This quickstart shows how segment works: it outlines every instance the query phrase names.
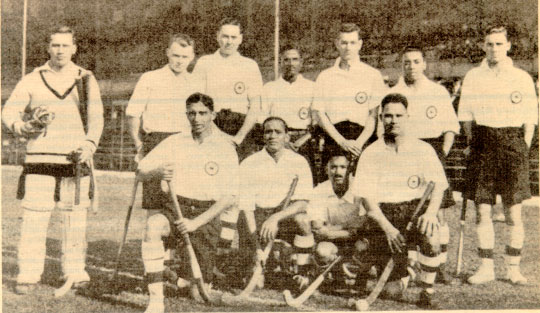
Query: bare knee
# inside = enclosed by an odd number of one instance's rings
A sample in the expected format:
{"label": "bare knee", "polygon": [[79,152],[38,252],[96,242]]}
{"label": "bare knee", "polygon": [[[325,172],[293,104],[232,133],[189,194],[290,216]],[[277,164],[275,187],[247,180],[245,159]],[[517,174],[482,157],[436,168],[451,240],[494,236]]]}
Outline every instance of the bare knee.
{"label": "bare knee", "polygon": [[164,215],[160,214],[156,214],[149,217],[146,224],[145,235],[144,241],[148,242],[153,241],[160,241],[163,236],[167,236],[170,232],[170,228],[168,219]]}
{"label": "bare knee", "polygon": [[315,257],[318,263],[321,264],[328,264],[334,260],[337,256],[338,250],[337,246],[333,243],[329,242],[320,242],[317,246],[315,252]]}
{"label": "bare knee", "polygon": [[434,234],[433,236],[422,236],[420,244],[420,250],[423,255],[430,256],[432,257],[438,255],[441,251],[441,247],[439,238],[438,234]]}
{"label": "bare knee", "polygon": [[305,213],[299,213],[294,216],[294,220],[302,235],[307,235],[311,233],[311,228],[309,218],[307,214]]}

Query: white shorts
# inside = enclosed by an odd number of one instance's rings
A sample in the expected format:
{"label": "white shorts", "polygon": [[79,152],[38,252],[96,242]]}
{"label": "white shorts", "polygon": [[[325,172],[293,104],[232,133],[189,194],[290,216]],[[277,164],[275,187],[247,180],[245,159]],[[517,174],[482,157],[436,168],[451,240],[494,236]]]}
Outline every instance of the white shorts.
{"label": "white shorts", "polygon": [[[36,211],[48,211],[52,210],[56,207],[60,209],[69,210],[74,209],[75,191],[75,177],[65,177],[61,179],[60,188],[60,202],[55,202],[54,197],[56,182],[55,177],[47,175],[27,174],[25,182],[25,194],[21,204],[23,208]],[[89,194],[90,176],[80,178],[80,203],[76,208],[90,208],[90,203]]]}

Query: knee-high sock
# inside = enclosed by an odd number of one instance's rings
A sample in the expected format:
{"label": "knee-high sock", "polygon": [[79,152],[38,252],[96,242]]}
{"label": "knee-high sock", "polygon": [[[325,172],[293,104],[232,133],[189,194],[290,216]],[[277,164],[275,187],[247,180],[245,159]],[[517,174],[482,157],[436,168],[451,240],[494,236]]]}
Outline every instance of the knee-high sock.
{"label": "knee-high sock", "polygon": [[441,225],[439,233],[440,235],[440,244],[441,248],[440,259],[440,266],[442,267],[446,264],[447,260],[447,252],[450,234],[449,231],[449,227],[447,223],[443,224],[445,225]]}
{"label": "knee-high sock", "polygon": [[21,229],[21,236],[18,247],[18,260],[19,272],[17,279],[17,283],[35,283],[39,282],[44,269],[44,264],[46,249],[46,244],[47,230],[50,217],[52,211],[36,211],[24,209],[23,213]]}
{"label": "knee-high sock", "polygon": [[309,259],[315,244],[313,233],[308,235],[296,235],[293,242],[294,246],[294,252],[295,264],[298,269],[298,273],[302,274],[303,271],[309,263]]}
{"label": "knee-high sock", "polygon": [[521,204],[518,204],[511,207],[509,211],[510,213],[510,217],[507,222],[509,229],[509,241],[506,247],[506,252],[505,259],[507,266],[509,270],[514,270],[519,271],[519,266],[521,258],[521,250],[523,246],[524,236],[524,228],[522,219],[521,214]]}
{"label": "knee-high sock", "polygon": [[436,275],[439,269],[440,263],[440,258],[439,253],[425,253],[428,251],[420,251],[418,255],[418,261],[420,265],[421,269],[419,277],[420,282],[424,289],[432,289],[435,281]]}
{"label": "knee-high sock", "polygon": [[218,243],[218,248],[223,249],[230,249],[235,235],[237,231],[237,223],[239,215],[240,210],[235,206],[235,207],[230,208],[221,213],[220,218],[221,229],[219,242]]}
{"label": "knee-high sock", "polygon": [[141,250],[144,267],[145,269],[146,279],[148,283],[148,287],[150,294],[150,301],[163,300],[163,280],[164,262],[165,252],[163,242],[159,241],[153,241],[149,242],[143,241],[141,245]]}
{"label": "knee-high sock", "polygon": [[86,280],[85,264],[87,243],[86,238],[86,228],[87,212],[86,208],[75,207],[73,210],[66,211],[62,211],[64,234],[62,246],[63,248],[63,260],[62,264],[64,273],[66,276],[75,275],[80,278],[76,280]]}
{"label": "knee-high sock", "polygon": [[480,257],[483,258],[489,258],[490,254],[492,259],[494,244],[494,232],[493,223],[491,217],[491,206],[486,204],[480,204],[477,211],[477,233],[478,239],[479,251],[482,250]]}

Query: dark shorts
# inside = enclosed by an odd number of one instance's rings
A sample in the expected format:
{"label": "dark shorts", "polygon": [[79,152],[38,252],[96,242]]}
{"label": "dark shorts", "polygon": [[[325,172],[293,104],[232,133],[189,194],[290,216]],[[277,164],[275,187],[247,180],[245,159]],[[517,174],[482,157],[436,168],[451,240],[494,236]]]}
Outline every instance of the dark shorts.
{"label": "dark shorts", "polygon": [[[436,138],[427,138],[421,139],[430,144],[434,149],[446,173],[446,157],[443,151],[443,136]],[[448,189],[445,190],[441,204],[441,209],[445,209],[454,206],[456,203],[453,197],[452,189],[449,185]],[[446,176],[448,177],[448,173]]]}
{"label": "dark shorts", "polygon": [[[407,250],[416,250],[416,247],[422,244],[424,236],[417,231],[416,227],[413,227],[411,231],[406,234],[406,227],[415,209],[419,202],[419,198],[415,200],[397,203],[381,203],[380,207],[384,215],[393,226],[399,230],[402,235],[406,237],[407,249],[402,249],[402,253],[397,253],[394,255],[395,267],[389,281],[399,279],[408,275],[407,268]],[[379,271],[383,270],[392,255],[384,232],[375,221],[371,220],[368,224],[368,232],[367,237],[369,244],[367,256],[364,261],[377,267]],[[427,201],[421,211],[424,211],[428,207]]]}
{"label": "dark shorts", "polygon": [[[169,199],[167,194],[162,191],[161,186],[161,179],[155,179],[143,182],[143,190],[142,209],[162,209],[164,204],[163,199]],[[143,151],[144,157],[160,143],[168,137],[176,133],[155,132],[143,134]]]}
{"label": "dark shorts", "polygon": [[[227,109],[217,112],[214,122],[218,128],[227,134],[232,136],[236,135],[243,125],[245,120],[246,115],[232,111]],[[236,149],[239,156],[239,161],[242,161],[250,155],[262,149],[264,145],[263,138],[263,132],[261,124],[255,124],[251,131],[246,136],[243,142]]]}
{"label": "dark shorts", "polygon": [[[219,217],[216,217],[207,224],[202,226],[195,231],[189,234],[191,242],[195,252],[205,282],[210,282],[214,279],[213,270],[216,260],[216,254],[220,233],[220,226]],[[185,250],[185,243],[182,235],[175,226],[174,222],[177,218],[173,205],[170,201],[166,203],[167,209],[163,211],[170,224],[171,232],[169,236],[164,239],[166,248],[176,248],[176,253],[174,262],[179,264],[177,272],[182,277],[190,277],[191,273],[189,258]],[[177,196],[182,214],[186,218],[193,219],[207,210],[216,202],[212,201],[200,201]]]}
{"label": "dark shorts", "polygon": [[523,129],[518,127],[494,128],[476,125],[473,129],[473,141],[471,145],[471,154],[468,161],[467,176],[468,188],[464,195],[468,199],[472,199],[478,204],[496,204],[496,194],[501,194],[503,204],[507,207],[518,204],[531,197],[529,175],[529,153],[524,138]]}

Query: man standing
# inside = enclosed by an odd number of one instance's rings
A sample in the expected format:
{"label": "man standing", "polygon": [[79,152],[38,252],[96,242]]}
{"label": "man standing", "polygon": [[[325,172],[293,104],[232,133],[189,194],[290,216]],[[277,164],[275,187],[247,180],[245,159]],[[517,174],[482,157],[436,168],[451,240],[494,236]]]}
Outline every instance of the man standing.
{"label": "man standing", "polygon": [[[409,116],[408,128],[407,135],[424,140],[434,148],[443,166],[453,144],[455,135],[460,133],[460,127],[448,91],[441,85],[430,80],[425,76],[426,64],[423,51],[419,47],[409,46],[404,49],[402,56],[403,77],[399,78],[397,85],[392,88],[390,92],[404,95],[407,99],[409,105],[407,109]],[[450,187],[445,192],[438,216],[440,225],[441,263],[440,267],[441,273],[436,277],[443,282],[449,281],[444,270],[447,259],[447,249],[450,237],[449,228],[445,218],[445,209],[451,207],[455,204]],[[416,253],[411,253],[412,260],[416,259]]]}
{"label": "man standing", "polygon": [[[188,65],[194,60],[194,41],[188,36],[180,33],[170,36],[169,45],[166,51],[169,62],[164,67],[143,74],[136,85],[126,110],[129,131],[134,141],[137,150],[136,161],[140,160],[162,141],[170,135],[181,132],[190,133],[190,127],[185,112],[185,101],[188,96],[201,89],[201,84],[197,82],[187,70]],[[161,191],[159,180],[149,181],[143,183],[143,209],[155,208],[160,199],[167,198]]]}
{"label": "man standing", "polygon": [[[418,302],[419,306],[428,308],[432,306],[433,285],[440,262],[439,231],[437,215],[444,191],[448,186],[444,170],[433,148],[428,144],[406,134],[408,118],[408,100],[401,94],[389,94],[381,102],[381,118],[384,129],[384,135],[365,150],[359,161],[356,177],[361,179],[356,180],[353,189],[355,196],[360,197],[369,217],[374,221],[368,237],[370,253],[375,264],[382,270],[389,258],[393,257],[396,264],[390,282],[397,279],[401,281],[399,295],[407,288],[407,248],[419,249],[418,260],[421,266],[420,283],[423,289]],[[429,202],[414,224],[413,230],[406,234],[406,227],[430,180],[436,183]]]}
{"label": "man standing", "polygon": [[86,247],[86,225],[87,209],[90,205],[89,192],[90,185],[89,172],[89,165],[97,148],[103,128],[103,107],[97,82],[92,73],[74,64],[71,60],[76,51],[74,32],[68,27],[63,26],[55,29],[50,34],[48,46],[49,61],[21,79],[4,106],[2,117],[3,123],[17,136],[24,136],[28,141],[23,173],[19,182],[18,196],[22,201],[23,212],[18,254],[19,272],[15,291],[20,294],[26,294],[40,281],[40,277],[44,269],[47,229],[52,210],[57,206],[61,209],[64,229],[62,244],[62,265],[65,278],[77,284],[90,281],[85,269]]}
{"label": "man standing", "polygon": [[289,128],[288,133],[290,137],[290,147],[294,150],[299,152],[309,160],[311,154],[306,144],[311,137],[309,130],[312,125],[311,108],[313,100],[314,86],[314,82],[306,79],[300,74],[302,67],[302,57],[298,48],[291,46],[287,46],[282,49],[281,62],[281,76],[276,80],[265,84],[263,90],[263,111],[269,116],[276,116],[282,118],[287,124]]}
{"label": "man standing", "polygon": [[[299,238],[297,224],[294,218],[297,214],[304,211],[313,188],[311,171],[305,158],[285,147],[288,141],[287,125],[280,117],[270,117],[263,122],[265,148],[250,156],[241,163],[240,198],[240,208],[245,213],[248,230],[241,228],[239,224],[240,244],[240,250],[248,251],[254,256],[257,240],[264,244],[277,238],[293,244],[298,249],[309,249],[314,245],[313,237],[307,238]],[[299,177],[297,185],[288,207],[283,207],[283,202],[295,177]]]}
{"label": "man standing", "polygon": [[193,74],[202,80],[204,91],[215,100],[217,114],[215,123],[223,131],[231,136],[238,147],[239,156],[241,160],[259,149],[258,144],[261,130],[254,127],[261,112],[261,100],[262,78],[257,63],[253,60],[239,54],[238,49],[243,39],[241,24],[236,19],[226,18],[221,21],[217,35],[219,49],[213,54],[201,57],[197,62]]}
{"label": "man standing", "polygon": [[[181,234],[189,233],[205,282],[210,283],[214,279],[213,269],[216,263],[216,255],[220,234],[219,214],[234,206],[236,201],[238,181],[238,159],[235,151],[226,137],[213,123],[215,116],[212,99],[204,94],[196,93],[187,98],[186,103],[187,116],[191,126],[191,132],[173,135],[162,142],[139,163],[136,177],[143,181],[157,178],[173,183],[175,190],[169,191],[174,193],[177,198],[184,218],[176,223],[177,217],[171,208],[173,204],[169,201],[165,207],[156,206],[155,209],[149,210],[145,237],[142,245],[142,255],[150,296],[147,313],[164,312],[163,292],[165,248],[177,247],[177,251],[185,251]],[[184,253],[180,276],[184,276],[189,273],[189,261]],[[166,238],[165,247],[162,237]],[[192,292],[196,287],[192,285]]]}
{"label": "man standing", "polygon": [[386,88],[383,83],[383,79],[379,71],[360,61],[359,54],[362,44],[359,27],[351,23],[346,23],[341,25],[338,38],[336,39],[335,44],[340,56],[336,61],[334,66],[320,73],[316,82],[316,92],[313,109],[325,134],[325,150],[323,164],[328,161],[328,150],[340,148],[355,157],[359,156],[364,146],[373,134],[376,128],[378,106]]}
{"label": "man standing", "polygon": [[490,208],[496,203],[496,195],[501,194],[509,232],[509,239],[506,250],[507,279],[516,284],[523,284],[527,282],[520,272],[519,264],[524,237],[524,229],[521,214],[522,202],[530,197],[528,156],[537,117],[537,101],[533,81],[526,72],[514,66],[507,54],[511,47],[505,27],[495,27],[488,30],[485,36],[483,47],[486,57],[479,66],[469,71],[466,75],[463,82],[458,114],[459,119],[464,122],[464,128],[470,152],[469,170],[472,178],[465,198],[473,199],[477,205],[477,231],[479,248],[478,252],[482,262],[476,274],[467,279],[470,284],[486,283],[495,279],[493,256],[494,242],[494,231]]}

